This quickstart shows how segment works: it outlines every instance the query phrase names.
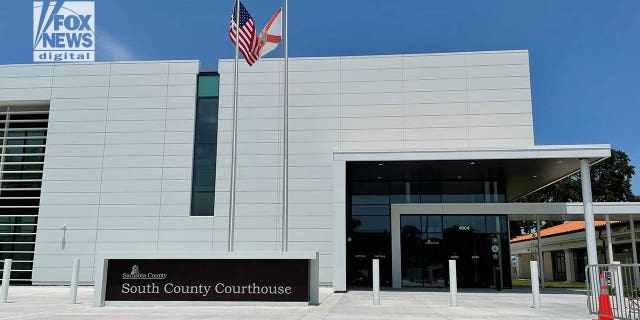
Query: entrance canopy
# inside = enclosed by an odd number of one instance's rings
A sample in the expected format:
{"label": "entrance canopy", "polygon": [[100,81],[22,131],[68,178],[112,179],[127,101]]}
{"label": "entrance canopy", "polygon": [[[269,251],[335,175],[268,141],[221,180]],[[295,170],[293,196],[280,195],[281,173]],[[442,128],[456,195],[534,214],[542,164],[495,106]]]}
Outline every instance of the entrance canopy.
{"label": "entrance canopy", "polygon": [[[394,215],[413,215],[417,214],[428,215],[506,215],[510,221],[522,221],[524,220],[535,221],[536,219],[554,221],[568,221],[573,220],[584,221],[584,207],[582,202],[575,202],[573,203],[496,203],[474,204],[453,204],[449,203],[437,204],[392,204],[391,208],[392,220]],[[612,220],[628,220],[630,215],[636,215],[640,216],[640,202],[594,202],[593,207],[594,215],[596,220],[605,220],[607,213]]]}
{"label": "entrance canopy", "polygon": [[[418,212],[412,214],[430,214],[453,215],[457,214],[476,215],[493,215],[504,214],[516,219],[526,220],[536,216],[542,218],[543,214],[555,214],[557,220],[568,220],[588,217],[590,222],[594,221],[592,213],[588,211],[582,215],[578,204],[558,204],[546,206],[542,204],[538,207],[521,207],[517,204],[503,203],[514,201],[578,171],[589,176],[589,166],[610,157],[611,149],[609,145],[557,145],[553,146],[528,146],[524,147],[444,150],[389,149],[379,150],[335,150],[333,156],[333,208],[334,222],[333,226],[334,290],[346,291],[347,257],[347,220],[344,215],[353,215],[353,205],[346,199],[349,193],[350,200],[357,199],[365,204],[375,200],[384,199],[392,205],[387,214],[398,217],[397,207],[391,199],[397,195],[391,188],[400,186],[400,194],[407,200],[398,202],[412,202]],[[588,196],[584,207],[591,212],[591,192],[588,178],[583,184]],[[378,214],[371,212],[359,215],[369,222],[383,221],[367,217]],[[397,265],[394,261],[393,283],[397,285]],[[432,191],[429,186],[435,183],[438,190]],[[474,186],[481,182],[482,188],[475,190]],[[588,246],[595,248],[594,237]],[[347,188],[347,176],[353,184]],[[418,198],[415,192],[414,186],[419,186]],[[398,229],[392,221],[390,230]],[[356,172],[347,167],[364,169]],[[436,195],[437,200],[431,199],[430,195]]]}
{"label": "entrance canopy", "polygon": [[579,171],[580,165],[580,159],[586,159],[592,165],[611,156],[610,145],[555,145],[551,146],[534,146],[523,148],[497,149],[432,150],[393,150],[371,151],[366,150],[358,151],[340,151],[334,152],[334,161],[376,161],[382,163],[386,161],[430,161],[429,170],[436,173],[443,179],[481,179],[498,175],[504,178],[506,188],[505,193],[506,202],[510,202],[543,188]]}

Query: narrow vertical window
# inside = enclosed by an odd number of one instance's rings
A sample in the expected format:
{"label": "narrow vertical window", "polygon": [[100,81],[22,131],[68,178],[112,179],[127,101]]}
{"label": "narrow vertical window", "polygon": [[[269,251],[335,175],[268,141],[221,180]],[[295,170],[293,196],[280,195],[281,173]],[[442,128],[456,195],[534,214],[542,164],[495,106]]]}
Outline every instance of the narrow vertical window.
{"label": "narrow vertical window", "polygon": [[215,187],[216,167],[217,137],[218,121],[219,87],[219,75],[216,73],[201,73],[198,78],[198,94],[196,106],[196,116],[193,161],[192,196],[191,203],[191,215],[196,216],[214,216]]}

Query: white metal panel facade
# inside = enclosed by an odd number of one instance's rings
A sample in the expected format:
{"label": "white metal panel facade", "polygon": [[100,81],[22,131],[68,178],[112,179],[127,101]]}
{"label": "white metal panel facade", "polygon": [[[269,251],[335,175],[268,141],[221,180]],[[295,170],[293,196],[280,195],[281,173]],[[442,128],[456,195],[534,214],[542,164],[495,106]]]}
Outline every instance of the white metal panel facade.
{"label": "white metal panel facade", "polygon": [[[190,205],[196,86],[198,61],[182,61],[0,66],[0,102],[51,101],[33,274],[35,284],[68,282],[73,258],[82,258],[80,281],[92,282],[95,254],[101,251],[146,251],[227,250],[233,61],[223,59],[218,66],[221,75],[216,178],[215,217],[190,217]],[[345,187],[335,185],[334,175],[344,175],[344,168],[334,168],[334,150],[426,150],[495,148],[519,148],[533,146],[533,128],[527,51],[492,52],[290,59],[289,129],[290,250],[316,250],[320,252],[320,283],[331,283],[333,276],[333,234],[336,224],[333,212]],[[236,242],[236,250],[279,250],[281,233],[283,64],[281,59],[265,59],[250,69],[242,63],[240,76]]]}
{"label": "white metal panel facade", "polygon": [[[320,254],[320,282],[329,283],[333,280],[332,239],[336,224],[333,215],[334,206],[340,207],[334,192],[345,188],[334,184],[334,174],[344,174],[344,170],[336,170],[333,166],[333,151],[338,150],[437,150],[491,148],[522,148],[534,145],[528,57],[528,51],[487,52],[351,57],[297,58],[290,60],[289,134],[290,250],[318,250]],[[238,165],[235,247],[239,250],[279,250],[281,235],[282,142],[283,64],[282,59],[265,59],[250,68],[241,63],[239,79]],[[227,237],[233,94],[233,60],[223,60],[218,64],[221,78],[214,234],[214,249],[226,250]]]}
{"label": "white metal panel facade", "polygon": [[199,61],[161,61],[157,62],[133,62],[43,65],[0,66],[0,101],[4,103],[44,100],[50,101],[50,112],[33,271],[33,284],[67,282],[73,258],[81,258],[80,281],[93,282],[93,265],[97,251],[145,251],[197,249],[210,249],[212,238],[212,218],[190,217],[190,202],[196,89]]}

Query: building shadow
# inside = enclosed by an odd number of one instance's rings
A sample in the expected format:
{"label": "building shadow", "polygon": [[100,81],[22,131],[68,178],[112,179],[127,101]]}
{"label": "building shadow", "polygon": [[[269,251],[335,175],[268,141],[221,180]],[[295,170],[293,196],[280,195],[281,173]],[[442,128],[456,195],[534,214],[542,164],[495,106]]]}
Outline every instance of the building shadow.
{"label": "building shadow", "polygon": [[[531,288],[524,286],[514,286],[514,288],[498,290],[490,288],[458,288],[458,293],[477,293],[498,294],[502,293],[507,294],[516,294],[531,295]],[[407,287],[401,288],[381,287],[381,291],[394,292],[404,292],[427,293],[431,292],[436,293],[449,293],[449,287],[441,288],[421,288]],[[565,294],[586,295],[586,290],[578,288],[540,288],[540,294]],[[347,291],[372,291],[372,287],[349,287]]]}

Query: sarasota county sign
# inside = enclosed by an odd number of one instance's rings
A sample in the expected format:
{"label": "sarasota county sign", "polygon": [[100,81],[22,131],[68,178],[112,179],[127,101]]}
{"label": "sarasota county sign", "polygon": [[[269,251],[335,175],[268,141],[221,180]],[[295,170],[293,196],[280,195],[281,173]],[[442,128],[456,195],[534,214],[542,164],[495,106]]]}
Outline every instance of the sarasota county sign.
{"label": "sarasota county sign", "polygon": [[118,259],[104,259],[103,282],[100,286],[103,294],[98,305],[129,305],[133,302],[161,304],[165,302],[195,302],[195,304],[210,302],[263,302],[286,303],[309,303],[316,299],[313,289],[317,290],[317,278],[312,271],[318,259],[288,258],[275,258],[237,259],[226,257],[209,259],[159,258],[138,259],[134,258]]}

